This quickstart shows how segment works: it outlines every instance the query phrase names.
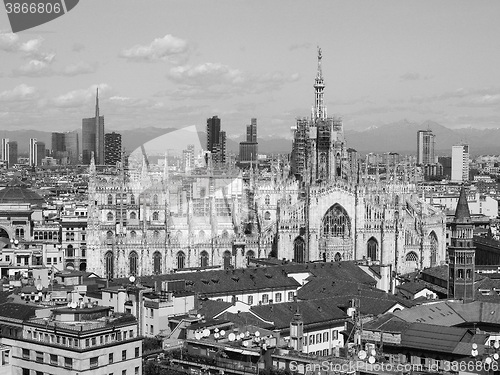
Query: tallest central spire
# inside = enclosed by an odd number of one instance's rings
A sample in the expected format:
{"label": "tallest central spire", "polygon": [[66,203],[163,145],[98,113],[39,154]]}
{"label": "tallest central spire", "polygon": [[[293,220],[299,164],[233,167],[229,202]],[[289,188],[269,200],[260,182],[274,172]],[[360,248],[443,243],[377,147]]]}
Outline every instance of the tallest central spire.
{"label": "tallest central spire", "polygon": [[325,86],[322,74],[322,68],[321,64],[322,56],[322,51],[319,46],[317,50],[318,52],[318,67],[314,85],[315,91],[315,102],[313,110],[313,120],[318,120],[318,119],[322,120],[326,119],[326,109],[324,106],[324,90]]}

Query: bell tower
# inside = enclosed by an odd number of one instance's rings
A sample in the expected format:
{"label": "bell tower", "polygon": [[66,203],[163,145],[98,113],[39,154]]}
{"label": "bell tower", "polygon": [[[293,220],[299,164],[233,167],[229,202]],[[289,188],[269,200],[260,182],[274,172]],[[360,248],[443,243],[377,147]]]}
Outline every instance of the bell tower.
{"label": "bell tower", "polygon": [[465,302],[472,302],[474,298],[475,266],[475,248],[473,244],[473,226],[467,201],[465,186],[462,185],[453,223],[451,225],[451,243],[448,248],[449,266],[448,298],[452,298],[461,299]]}

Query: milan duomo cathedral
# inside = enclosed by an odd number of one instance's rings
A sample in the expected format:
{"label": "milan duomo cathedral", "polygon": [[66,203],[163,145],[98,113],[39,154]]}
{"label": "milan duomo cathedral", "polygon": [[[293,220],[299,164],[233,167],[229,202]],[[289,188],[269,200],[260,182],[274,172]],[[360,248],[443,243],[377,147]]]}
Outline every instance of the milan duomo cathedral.
{"label": "milan duomo cathedral", "polygon": [[355,151],[346,147],[341,118],[328,117],[324,101],[324,83],[321,65],[322,56],[319,48],[317,73],[314,84],[315,99],[310,118],[297,118],[292,151],[289,159],[274,161],[269,171],[263,172],[251,167],[249,172],[218,172],[209,164],[199,173],[170,173],[165,159],[164,170],[153,174],[145,157],[141,165],[114,175],[98,174],[93,162],[90,167],[87,239],[88,271],[110,278],[158,274],[190,269],[246,267],[250,258],[278,258],[301,263],[311,261],[368,260],[375,264],[390,265],[396,273],[401,274],[441,264],[446,256],[446,218],[442,212],[426,204],[417,190],[415,166],[407,160],[381,169],[369,170],[368,163],[361,163]]}

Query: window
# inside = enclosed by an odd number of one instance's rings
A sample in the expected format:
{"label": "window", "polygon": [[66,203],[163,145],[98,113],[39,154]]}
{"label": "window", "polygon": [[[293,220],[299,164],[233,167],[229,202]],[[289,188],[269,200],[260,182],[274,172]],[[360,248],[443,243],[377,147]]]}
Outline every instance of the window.
{"label": "window", "polygon": [[126,375],[127,371],[126,370],[122,370],[122,375]]}
{"label": "window", "polygon": [[135,367],[135,375],[139,375],[139,367]]}
{"label": "window", "polygon": [[38,362],[43,363],[44,361],[44,356],[43,352],[41,352],[37,351],[36,354],[36,362]]}
{"label": "window", "polygon": [[208,267],[209,264],[208,259],[209,261],[209,256],[207,252],[206,251],[202,251],[200,255],[200,266],[203,267]]}
{"label": "window", "polygon": [[319,333],[317,334],[316,335],[316,343],[320,343],[322,342],[321,339],[321,334]]}
{"label": "window", "polygon": [[113,353],[109,353],[108,358],[109,365],[110,363],[111,365],[114,361],[114,355]]}
{"label": "window", "polygon": [[249,305],[253,305],[253,296],[248,296],[248,297],[247,301]]}
{"label": "window", "polygon": [[50,363],[53,365],[58,365],[58,356],[53,354],[50,354]]}
{"label": "window", "polygon": [[150,334],[153,335],[154,333],[154,327],[152,324],[150,327]]}
{"label": "window", "polygon": [[135,212],[131,212],[130,214],[130,218],[131,220],[135,220],[137,216]]}
{"label": "window", "polygon": [[135,205],[135,197],[136,196],[132,195],[130,197],[130,204]]}
{"label": "window", "polygon": [[122,353],[122,360],[126,360],[127,359],[127,355],[126,350],[123,350]]}
{"label": "window", "polygon": [[129,338],[133,338],[134,336],[134,331],[133,330],[129,330]]}
{"label": "window", "polygon": [[263,304],[267,304],[269,302],[269,298],[268,294],[263,294],[262,297],[262,302]]}
{"label": "window", "polygon": [[141,348],[137,347],[135,349],[135,356],[136,358],[140,356],[140,349]]}
{"label": "window", "polygon": [[114,266],[113,253],[110,251],[108,251],[105,255],[105,271],[107,279],[109,279],[113,277]]}
{"label": "window", "polygon": [[315,336],[311,334],[309,337],[309,345],[313,345],[315,342],[314,337]]}
{"label": "window", "polygon": [[275,301],[276,303],[281,302],[282,298],[282,297],[281,293],[276,293],[275,296]]}
{"label": "window", "polygon": [[183,269],[185,266],[185,254],[181,251],[177,253],[177,268],[179,269]]}
{"label": "window", "polygon": [[153,197],[153,205],[157,205],[159,204],[158,195],[155,194]]}
{"label": "window", "polygon": [[113,213],[109,212],[107,214],[107,221],[113,221],[114,215],[113,217]]}
{"label": "window", "polygon": [[28,349],[22,349],[22,355],[23,359],[30,359],[30,350]]}
{"label": "window", "polygon": [[136,252],[134,251],[132,251],[129,256],[130,275],[135,275],[137,274],[138,266],[138,256]]}
{"label": "window", "polygon": [[156,274],[160,274],[161,272],[161,260],[162,256],[161,256],[160,252],[155,252],[153,255],[153,273]]}
{"label": "window", "polygon": [[93,368],[98,367],[98,357],[94,357],[90,358],[90,368]]}
{"label": "window", "polygon": [[338,331],[334,330],[332,332],[332,341],[337,340],[338,340]]}
{"label": "window", "polygon": [[152,220],[154,221],[158,221],[159,220],[159,216],[158,212],[154,211],[156,212],[153,212],[153,216]]}
{"label": "window", "polygon": [[265,197],[265,205],[270,205],[270,197],[271,196],[267,195]]}
{"label": "window", "polygon": [[113,203],[113,198],[111,194],[110,193],[107,197],[107,203],[108,205],[112,205]]}
{"label": "window", "polygon": [[30,369],[24,368],[22,370],[22,375],[30,375]]}
{"label": "window", "polygon": [[292,291],[290,292],[288,292],[288,301],[294,301],[294,292]]}

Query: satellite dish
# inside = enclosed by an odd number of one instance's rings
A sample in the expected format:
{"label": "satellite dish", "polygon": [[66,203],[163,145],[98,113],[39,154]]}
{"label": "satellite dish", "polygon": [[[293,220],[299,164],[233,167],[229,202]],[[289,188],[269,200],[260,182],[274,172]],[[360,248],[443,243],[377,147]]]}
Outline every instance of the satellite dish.
{"label": "satellite dish", "polygon": [[208,329],[204,329],[203,334],[204,337],[209,337],[210,335],[210,330]]}
{"label": "satellite dish", "polygon": [[76,302],[72,302],[70,307],[73,309],[76,309],[78,305],[78,303]]}
{"label": "satellite dish", "polygon": [[248,337],[250,336],[250,332],[248,331],[246,331],[245,336]]}
{"label": "satellite dish", "polygon": [[260,336],[260,332],[258,331],[256,331],[255,334],[256,337],[259,337]]}
{"label": "satellite dish", "polygon": [[214,332],[218,333],[216,332],[219,332],[219,330],[220,329],[216,328],[215,327]]}
{"label": "satellite dish", "polygon": [[474,343],[472,345],[472,349],[476,350],[478,346],[476,345],[478,344]]}
{"label": "satellite dish", "polygon": [[362,360],[366,359],[367,355],[366,351],[362,350],[361,349],[358,353],[358,357],[361,361]]}
{"label": "satellite dish", "polygon": [[376,353],[375,349],[372,349],[371,352],[371,356],[374,356],[375,357],[377,353]]}
{"label": "satellite dish", "polygon": [[471,351],[471,355],[474,357],[476,357],[478,354],[478,350],[474,349]]}
{"label": "satellite dish", "polygon": [[220,333],[221,336],[225,336],[225,332],[226,334],[225,330],[221,330]]}
{"label": "satellite dish", "polygon": [[229,341],[235,341],[236,337],[234,333],[230,333],[228,336]]}
{"label": "satellite dish", "polygon": [[491,357],[490,357],[486,357],[485,359],[485,363],[489,365],[490,363],[491,365],[492,359]]}
{"label": "satellite dish", "polygon": [[216,332],[214,334],[214,338],[217,339],[218,339],[220,335],[218,334],[220,333]]}
{"label": "satellite dish", "polygon": [[243,344],[243,346],[248,347],[249,346],[249,342],[248,341],[244,341]]}
{"label": "satellite dish", "polygon": [[201,314],[197,314],[197,318],[200,319],[201,318]]}
{"label": "satellite dish", "polygon": [[371,364],[374,364],[375,362],[375,357],[371,356],[368,358],[368,362]]}
{"label": "satellite dish", "polygon": [[242,339],[246,336],[245,335],[244,333],[240,333],[239,337]]}
{"label": "satellite dish", "polygon": [[498,353],[494,353],[493,355],[493,359],[496,361],[498,361],[499,357],[500,357]]}
{"label": "satellite dish", "polygon": [[495,341],[494,346],[495,349],[499,349],[500,348],[500,344],[499,341]]}
{"label": "satellite dish", "polygon": [[195,335],[196,340],[200,340],[201,338],[202,337],[200,332],[196,332]]}
{"label": "satellite dish", "polygon": [[36,287],[37,290],[40,291],[44,288],[43,287],[41,284],[37,284]]}
{"label": "satellite dish", "polygon": [[130,283],[134,283],[136,279],[135,276],[134,277],[133,275],[129,277],[129,279]]}

